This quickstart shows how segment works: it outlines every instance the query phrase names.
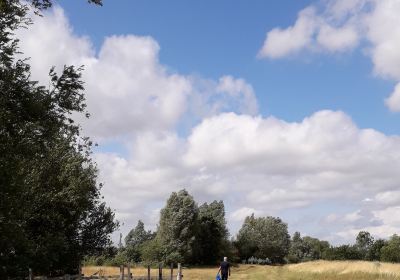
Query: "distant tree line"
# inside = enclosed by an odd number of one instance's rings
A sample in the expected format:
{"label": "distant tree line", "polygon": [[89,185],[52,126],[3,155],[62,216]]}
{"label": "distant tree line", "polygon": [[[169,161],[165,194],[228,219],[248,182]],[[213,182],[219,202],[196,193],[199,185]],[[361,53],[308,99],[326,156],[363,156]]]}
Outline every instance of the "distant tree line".
{"label": "distant tree line", "polygon": [[199,206],[185,189],[178,192],[173,192],[167,201],[165,207],[161,210],[159,223],[156,232],[146,230],[143,222],[139,220],[138,224],[126,235],[124,246],[119,249],[115,248],[107,255],[90,256],[86,258],[86,264],[101,265],[119,265],[129,263],[157,264],[162,263],[169,264],[178,262],[195,265],[216,265],[225,255],[233,262],[255,264],[271,264],[296,263],[323,259],[328,260],[360,260],[394,262],[400,262],[400,237],[396,235],[392,236],[389,240],[375,239],[367,231],[361,231],[356,238],[355,243],[351,245],[332,246],[329,242],[306,236],[302,237],[300,233],[296,232],[290,237],[287,224],[277,217],[255,217],[254,214],[246,217],[240,230],[235,238],[229,239],[229,233],[226,226],[225,210],[223,201],[215,201],[209,204],[205,203]]}
{"label": "distant tree line", "polygon": [[87,257],[85,262],[99,265],[106,264],[117,265],[130,262],[142,262],[150,264],[162,262],[167,263],[180,263],[207,265],[214,264],[224,256],[234,256],[235,252],[232,243],[228,239],[228,231],[226,225],[224,205],[222,201],[215,201],[198,206],[191,195],[185,189],[178,192],[173,192],[167,201],[165,206],[161,211],[159,224],[156,232],[152,232],[145,229],[143,221],[139,221],[137,225],[131,230],[125,238],[125,246],[119,250],[114,249],[114,256],[103,256],[105,255]]}

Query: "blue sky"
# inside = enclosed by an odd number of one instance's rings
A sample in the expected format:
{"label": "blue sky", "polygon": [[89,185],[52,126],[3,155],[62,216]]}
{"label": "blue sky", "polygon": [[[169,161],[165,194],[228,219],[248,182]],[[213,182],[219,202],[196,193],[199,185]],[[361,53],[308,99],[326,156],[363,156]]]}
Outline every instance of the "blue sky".
{"label": "blue sky", "polygon": [[385,238],[400,230],[400,215],[400,174],[400,131],[398,126],[400,106],[400,24],[397,16],[400,11],[400,3],[396,0],[248,1],[104,1],[104,7],[95,7],[83,1],[62,1],[41,18],[35,17],[33,27],[19,33],[22,52],[31,58],[33,76],[46,85],[48,69],[54,65],[59,69],[64,64],[85,65],[84,78],[88,109],[92,116],[89,120],[76,116],[86,134],[100,144],[93,155],[99,167],[99,179],[106,184],[102,191],[106,201],[117,213],[123,235],[141,219],[151,228],[156,228],[159,211],[169,194],[184,187],[200,202],[223,199],[227,210],[227,221],[231,232],[234,236],[247,214],[280,216],[289,223],[289,229],[325,239],[334,243],[351,242],[359,230],[367,230],[376,236]]}
{"label": "blue sky", "polygon": [[328,55],[320,54],[306,54],[276,61],[257,58],[257,53],[265,38],[266,32],[275,27],[286,27],[292,24],[300,10],[317,1],[227,1],[211,1],[192,2],[184,1],[163,2],[143,1],[106,1],[103,8],[94,7],[82,1],[60,1],[76,33],[89,36],[98,50],[106,36],[132,34],[150,36],[156,39],[161,46],[160,61],[170,67],[172,71],[188,74],[198,74],[215,79],[226,73],[246,79],[254,87],[260,106],[260,113],[264,115],[273,115],[289,121],[299,121],[320,109],[342,110],[349,114],[361,128],[371,127],[390,134],[399,134],[399,115],[389,112],[382,101],[390,92],[394,85],[393,81],[378,78],[373,75],[371,62],[361,50],[354,50],[349,53]]}

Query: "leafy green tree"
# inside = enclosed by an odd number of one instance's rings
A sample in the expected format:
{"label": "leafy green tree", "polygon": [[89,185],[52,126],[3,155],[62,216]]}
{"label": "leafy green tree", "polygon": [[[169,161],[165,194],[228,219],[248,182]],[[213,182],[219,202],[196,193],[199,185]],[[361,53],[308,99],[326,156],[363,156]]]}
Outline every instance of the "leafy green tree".
{"label": "leafy green tree", "polygon": [[184,262],[188,263],[192,259],[193,253],[193,248],[197,227],[198,211],[199,213],[198,207],[192,196],[186,191],[186,190],[182,190],[178,192],[173,192],[169,198],[165,207],[161,210],[159,226],[156,238],[161,245],[162,249],[163,260],[168,263]]}
{"label": "leafy green tree", "polygon": [[303,261],[308,261],[321,259],[324,251],[330,247],[330,246],[329,242],[317,239],[318,238],[308,237],[310,236],[307,236],[303,237],[303,245],[304,249],[303,256]]}
{"label": "leafy green tree", "polygon": [[319,239],[306,236],[302,238],[299,232],[295,232],[292,238],[288,258],[289,262],[295,263],[298,262],[316,260],[321,259],[324,251],[330,247],[329,242],[319,240]]}
{"label": "leafy green tree", "polygon": [[288,258],[289,262],[292,263],[297,263],[302,261],[303,260],[304,252],[304,247],[303,240],[301,237],[301,236],[300,232],[295,232],[291,240],[289,249]]}
{"label": "leafy green tree", "polygon": [[388,262],[400,262],[400,236],[394,234],[389,240],[386,245],[384,245],[381,249],[381,261]]}
{"label": "leafy green tree", "polygon": [[270,217],[265,217],[255,218],[253,214],[245,219],[245,221],[237,237],[239,246],[239,250],[242,258],[244,257],[253,256],[257,258],[268,259],[275,263],[281,263],[284,261],[284,257],[288,254],[290,242],[290,237],[288,233],[287,224],[283,222],[280,218]]}
{"label": "leafy green tree", "polygon": [[138,262],[142,260],[140,253],[140,246],[145,242],[150,240],[154,238],[156,236],[150,231],[146,231],[144,227],[144,223],[140,220],[139,219],[138,223],[135,228],[131,230],[128,234],[125,239],[125,249],[127,257],[130,261]]}
{"label": "leafy green tree", "polygon": [[[0,279],[25,276],[29,266],[37,273],[51,275],[75,272],[84,255],[98,254],[111,243],[109,236],[117,227],[112,211],[101,201],[100,190],[101,185],[97,183],[97,168],[91,157],[91,143],[89,139],[80,135],[80,126],[73,121],[71,114],[86,113],[81,76],[81,68],[66,66],[60,74],[50,69],[50,85],[45,87],[31,80],[30,68],[27,60],[17,59],[18,43],[13,33],[16,29],[25,27],[29,22],[27,5],[17,0],[1,0],[0,6],[0,187]],[[51,1],[31,1],[38,9],[49,7]]]}
{"label": "leafy green tree", "polygon": [[195,252],[193,262],[201,264],[214,264],[223,257],[224,254],[229,254],[228,233],[226,226],[225,213],[225,209],[223,201],[214,201],[209,204],[205,203],[199,207],[198,226],[195,245]]}

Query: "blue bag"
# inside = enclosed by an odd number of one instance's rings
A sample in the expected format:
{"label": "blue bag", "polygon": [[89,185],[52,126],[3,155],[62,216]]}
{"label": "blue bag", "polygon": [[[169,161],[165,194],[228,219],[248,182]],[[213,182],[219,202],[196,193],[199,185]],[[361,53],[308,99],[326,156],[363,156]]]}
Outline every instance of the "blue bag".
{"label": "blue bag", "polygon": [[221,280],[220,274],[217,274],[216,276],[216,280]]}

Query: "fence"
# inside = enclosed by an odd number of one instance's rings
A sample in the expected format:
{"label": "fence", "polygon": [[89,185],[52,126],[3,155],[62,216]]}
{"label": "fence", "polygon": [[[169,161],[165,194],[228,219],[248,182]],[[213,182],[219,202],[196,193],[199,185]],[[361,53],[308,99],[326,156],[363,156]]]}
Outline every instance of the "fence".
{"label": "fence", "polygon": [[[171,263],[170,271],[163,275],[163,266],[159,264],[158,271],[158,276],[151,276],[151,268],[149,265],[147,268],[147,275],[133,275],[130,265],[120,267],[120,271],[119,275],[96,275],[96,274],[89,276],[84,276],[80,268],[80,273],[76,275],[66,275],[58,277],[34,276],[33,271],[29,268],[29,273],[28,280],[96,280],[94,279],[101,280],[176,280],[182,280],[182,267],[180,263],[178,263],[177,268],[177,272],[178,273],[174,274],[174,267]],[[127,274],[125,274],[125,268],[127,268]]]}

